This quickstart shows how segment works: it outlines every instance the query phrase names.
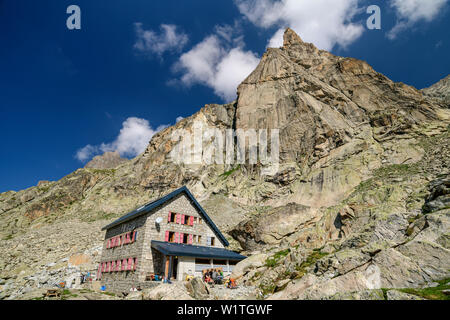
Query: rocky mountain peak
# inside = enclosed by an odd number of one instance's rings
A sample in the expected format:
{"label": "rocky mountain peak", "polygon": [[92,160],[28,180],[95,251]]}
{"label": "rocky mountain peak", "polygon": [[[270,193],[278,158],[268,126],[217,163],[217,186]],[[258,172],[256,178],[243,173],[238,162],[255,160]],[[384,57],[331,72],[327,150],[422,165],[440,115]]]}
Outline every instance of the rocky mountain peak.
{"label": "rocky mountain peak", "polygon": [[284,41],[284,47],[288,47],[295,44],[302,44],[303,42],[303,41],[300,37],[295,31],[290,28],[287,28],[285,31],[283,39]]}

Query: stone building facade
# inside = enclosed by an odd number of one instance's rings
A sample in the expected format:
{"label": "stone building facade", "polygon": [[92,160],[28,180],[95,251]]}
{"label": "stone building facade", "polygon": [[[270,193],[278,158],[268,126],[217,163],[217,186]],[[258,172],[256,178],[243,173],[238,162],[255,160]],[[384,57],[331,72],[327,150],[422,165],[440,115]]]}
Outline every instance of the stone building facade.
{"label": "stone building facade", "polygon": [[104,228],[106,231],[101,260],[97,275],[107,291],[116,292],[128,291],[133,287],[147,288],[158,284],[149,280],[154,275],[175,280],[183,280],[187,276],[200,276],[203,268],[214,267],[220,267],[225,273],[230,273],[233,265],[245,257],[225,249],[228,242],[187,188],[183,187],[162,198],[152,202],[122,217]]}

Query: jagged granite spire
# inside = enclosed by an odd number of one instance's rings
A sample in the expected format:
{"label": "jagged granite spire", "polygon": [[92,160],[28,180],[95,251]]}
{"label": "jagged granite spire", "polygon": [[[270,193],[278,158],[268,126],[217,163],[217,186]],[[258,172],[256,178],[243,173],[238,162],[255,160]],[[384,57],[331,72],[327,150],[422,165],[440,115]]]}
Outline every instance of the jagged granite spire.
{"label": "jagged granite spire", "polygon": [[302,44],[303,42],[303,41],[300,37],[295,31],[290,28],[287,28],[285,31],[283,39],[284,41],[284,45],[282,46],[287,47],[296,44]]}

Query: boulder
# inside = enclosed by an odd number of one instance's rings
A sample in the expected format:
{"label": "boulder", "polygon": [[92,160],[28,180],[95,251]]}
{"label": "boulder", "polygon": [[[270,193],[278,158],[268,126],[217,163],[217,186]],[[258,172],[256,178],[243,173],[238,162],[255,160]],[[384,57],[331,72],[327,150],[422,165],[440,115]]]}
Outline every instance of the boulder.
{"label": "boulder", "polygon": [[188,293],[184,283],[175,282],[171,284],[162,284],[155,288],[143,290],[143,300],[194,300]]}
{"label": "boulder", "polygon": [[260,267],[262,267],[265,263],[269,255],[262,253],[261,254],[257,254],[250,257],[241,261],[235,266],[231,275],[231,278],[237,280],[243,277],[250,269],[254,269]]}
{"label": "boulder", "polygon": [[189,293],[193,298],[198,299],[204,299],[208,296],[210,292],[208,287],[202,279],[198,277],[195,278],[187,282],[186,283],[186,288]]}
{"label": "boulder", "polygon": [[139,291],[135,291],[137,292],[131,292],[126,296],[125,300],[143,300],[143,292]]}

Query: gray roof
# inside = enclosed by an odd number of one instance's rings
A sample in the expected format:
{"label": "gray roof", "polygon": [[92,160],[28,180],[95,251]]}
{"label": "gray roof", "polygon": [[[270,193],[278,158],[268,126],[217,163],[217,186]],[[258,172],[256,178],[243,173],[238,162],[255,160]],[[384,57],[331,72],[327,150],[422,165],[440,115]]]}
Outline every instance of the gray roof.
{"label": "gray roof", "polygon": [[235,252],[227,250],[223,248],[208,247],[174,243],[165,242],[157,241],[152,241],[151,246],[155,249],[166,255],[174,256],[178,256],[204,258],[211,258],[231,260],[242,260],[246,258],[246,257]]}
{"label": "gray roof", "polygon": [[116,220],[110,224],[102,228],[102,230],[106,230],[136,218],[147,213],[160,206],[182,193],[185,193],[188,198],[192,201],[193,205],[197,208],[204,219],[218,237],[224,246],[228,246],[229,243],[217,227],[197,201],[191,193],[186,186],[184,186],[161,198],[151,202],[127,214]]}

